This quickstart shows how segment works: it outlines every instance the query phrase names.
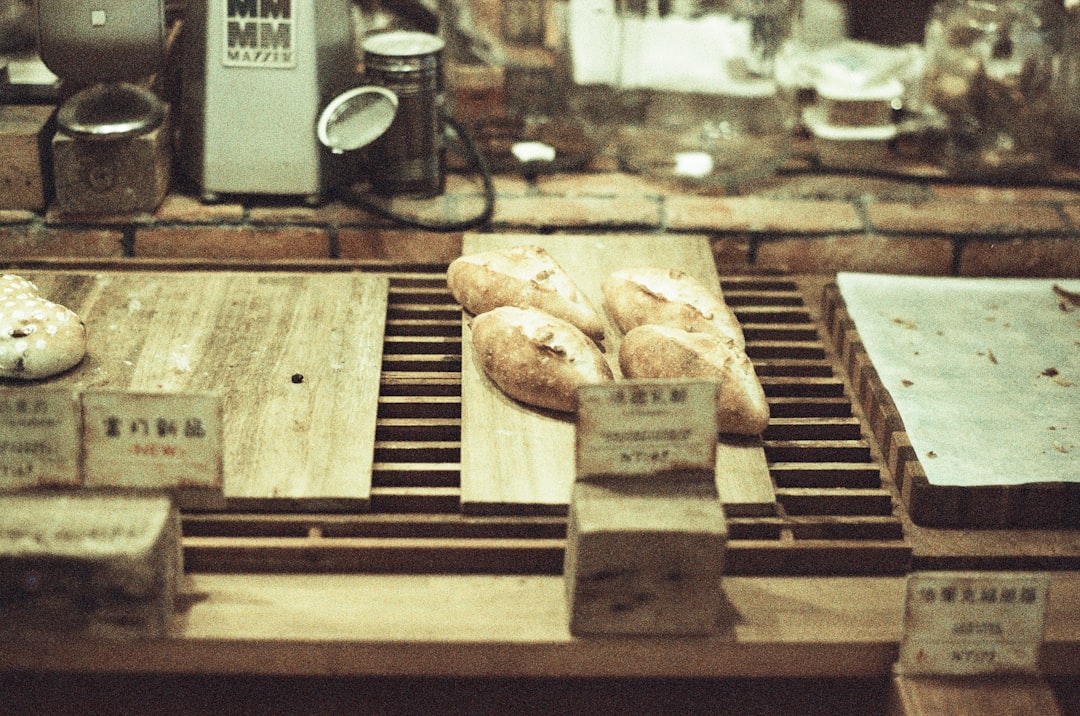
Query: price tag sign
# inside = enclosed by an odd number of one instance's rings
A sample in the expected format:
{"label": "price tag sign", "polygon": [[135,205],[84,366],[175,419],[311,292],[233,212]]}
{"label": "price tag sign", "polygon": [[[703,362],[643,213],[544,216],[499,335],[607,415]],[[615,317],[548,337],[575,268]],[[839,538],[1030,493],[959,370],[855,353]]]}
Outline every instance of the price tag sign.
{"label": "price tag sign", "polygon": [[223,485],[222,460],[222,402],[220,396],[211,394],[133,393],[100,390],[83,394],[84,476],[86,486],[108,486],[154,488],[173,488],[196,487],[220,489]]}
{"label": "price tag sign", "polygon": [[909,674],[957,675],[980,675],[1000,673],[1037,673],[1039,651],[1042,643],[1050,580],[1048,575],[1031,573],[973,573],[943,572],[912,575],[908,578],[904,629],[899,658],[899,671]]}
{"label": "price tag sign", "polygon": [[81,437],[81,419],[77,395],[66,389],[33,387],[11,391],[0,392],[0,489],[10,490],[42,486],[77,486],[80,482],[79,464]]}
{"label": "price tag sign", "polygon": [[585,386],[579,389],[576,441],[577,478],[606,475],[640,475],[682,471],[708,471],[711,480],[715,469],[717,436],[717,389],[714,381],[674,380],[635,380]]}

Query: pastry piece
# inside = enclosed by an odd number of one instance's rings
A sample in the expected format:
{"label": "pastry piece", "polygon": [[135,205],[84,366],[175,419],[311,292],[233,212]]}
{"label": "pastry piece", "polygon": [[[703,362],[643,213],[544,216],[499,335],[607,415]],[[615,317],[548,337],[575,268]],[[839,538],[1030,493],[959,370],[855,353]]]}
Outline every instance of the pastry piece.
{"label": "pastry piece", "polygon": [[86,353],[86,331],[83,322],[70,309],[42,298],[33,283],[19,276],[0,274],[0,378],[15,378],[31,380],[42,379],[67,370],[80,362]]}
{"label": "pastry piece", "polygon": [[604,337],[603,320],[594,306],[575,284],[571,277],[543,247],[528,245],[522,245],[459,257],[449,265],[447,277],[448,285],[456,300],[469,312],[478,315],[500,306],[534,307],[569,322],[595,341],[602,341]]}
{"label": "pastry piece", "polygon": [[720,295],[711,291],[691,276],[677,269],[657,268],[632,268],[614,272],[607,277],[602,286],[605,308],[618,327],[625,332],[642,325],[650,324],[671,326],[692,332],[706,332],[730,339],[741,349],[746,345],[738,319]]}
{"label": "pastry piece", "polygon": [[754,435],[764,432],[769,420],[769,410],[764,391],[747,354],[730,341],[710,333],[690,332],[669,326],[645,325],[630,330],[624,337],[620,346],[619,361],[623,375],[628,378],[710,378],[718,380],[718,432]]}
{"label": "pastry piece", "polygon": [[472,343],[482,369],[496,385],[512,398],[531,405],[564,412],[575,412],[577,408],[576,390],[580,385],[599,383],[614,380],[611,368],[593,341],[572,324],[538,309],[503,306],[478,315],[471,320]]}

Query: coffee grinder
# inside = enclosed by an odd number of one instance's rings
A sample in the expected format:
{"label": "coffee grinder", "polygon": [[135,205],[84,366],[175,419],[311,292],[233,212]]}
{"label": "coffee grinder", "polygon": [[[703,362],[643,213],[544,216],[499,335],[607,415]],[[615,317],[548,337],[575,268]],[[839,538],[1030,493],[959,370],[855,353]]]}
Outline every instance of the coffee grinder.
{"label": "coffee grinder", "polygon": [[[334,98],[357,84],[358,66],[349,0],[202,0],[188,4],[181,40],[182,83],[179,116],[184,170],[197,185],[204,201],[213,201],[224,195],[269,195],[298,196],[313,204],[322,200],[329,188],[347,177],[351,156],[343,152],[335,154],[320,142],[316,134],[320,114]],[[386,94],[373,100],[390,102]],[[392,117],[394,106],[385,105]]]}
{"label": "coffee grinder", "polygon": [[161,67],[165,52],[164,0],[37,0],[37,22],[41,61],[62,80],[63,101],[56,114],[57,133],[51,143],[55,190],[54,209],[73,214],[113,214],[154,210],[167,193],[170,171],[170,157],[167,127],[168,106],[149,87],[149,80]]}

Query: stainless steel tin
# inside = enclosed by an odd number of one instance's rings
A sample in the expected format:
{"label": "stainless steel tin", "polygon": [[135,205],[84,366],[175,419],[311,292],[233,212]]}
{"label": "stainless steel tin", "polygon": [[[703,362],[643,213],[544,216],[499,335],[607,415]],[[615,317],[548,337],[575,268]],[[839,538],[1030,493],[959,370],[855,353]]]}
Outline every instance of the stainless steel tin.
{"label": "stainless steel tin", "polygon": [[436,36],[421,32],[393,31],[370,36],[362,43],[366,81],[390,89],[398,98],[398,111],[391,125],[383,135],[372,143],[368,150],[368,174],[374,192],[388,196],[432,197],[441,194],[445,187],[445,149],[442,143],[442,127],[439,115],[440,94],[443,88],[441,57],[444,42]]}

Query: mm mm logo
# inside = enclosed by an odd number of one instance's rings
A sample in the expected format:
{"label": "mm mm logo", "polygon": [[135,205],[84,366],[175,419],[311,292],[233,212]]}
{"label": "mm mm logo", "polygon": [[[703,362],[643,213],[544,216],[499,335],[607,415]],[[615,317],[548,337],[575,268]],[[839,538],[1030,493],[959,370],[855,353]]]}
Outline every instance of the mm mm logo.
{"label": "mm mm logo", "polygon": [[281,67],[294,66],[293,46],[293,19],[291,11],[291,0],[227,0],[225,64],[244,66]]}

